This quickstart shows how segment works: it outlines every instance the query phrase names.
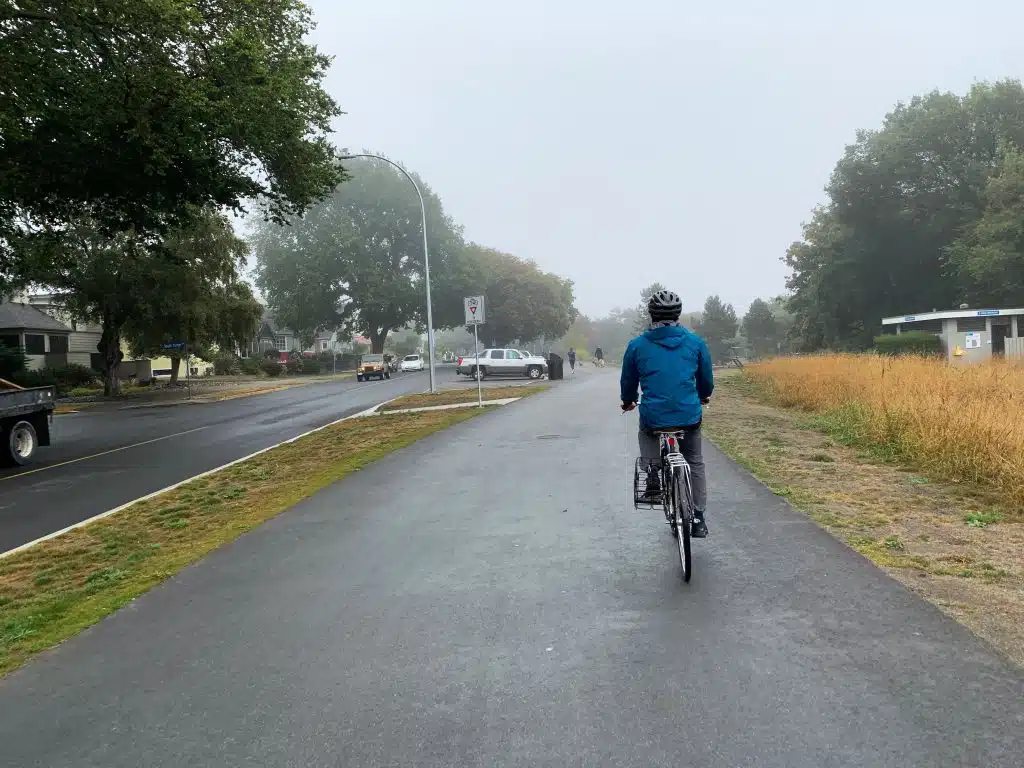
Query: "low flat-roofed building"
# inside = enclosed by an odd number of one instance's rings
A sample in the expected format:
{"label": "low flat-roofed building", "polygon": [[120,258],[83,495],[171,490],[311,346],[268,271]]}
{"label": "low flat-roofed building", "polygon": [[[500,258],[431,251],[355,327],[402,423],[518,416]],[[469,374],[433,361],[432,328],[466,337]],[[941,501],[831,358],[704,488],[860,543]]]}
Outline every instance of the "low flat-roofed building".
{"label": "low flat-roofed building", "polygon": [[940,338],[948,360],[963,362],[979,362],[997,356],[1024,358],[1024,308],[1010,309],[971,309],[963,307],[955,310],[937,311],[883,318],[882,323],[886,333],[899,333],[911,331],[922,331],[934,333]]}

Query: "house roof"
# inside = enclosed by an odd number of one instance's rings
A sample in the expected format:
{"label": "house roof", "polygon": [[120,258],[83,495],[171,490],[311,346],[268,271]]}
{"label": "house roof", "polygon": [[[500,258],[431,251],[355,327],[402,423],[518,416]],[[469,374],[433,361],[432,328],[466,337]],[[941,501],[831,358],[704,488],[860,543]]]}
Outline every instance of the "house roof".
{"label": "house roof", "polygon": [[29,305],[9,302],[0,303],[0,329],[23,330],[70,333],[71,329],[59,321],[35,307]]}
{"label": "house roof", "polygon": [[883,318],[882,325],[888,325],[919,322],[940,319],[948,319],[1003,316],[1024,315],[1024,308],[1016,309],[976,309],[935,311],[917,314]]}

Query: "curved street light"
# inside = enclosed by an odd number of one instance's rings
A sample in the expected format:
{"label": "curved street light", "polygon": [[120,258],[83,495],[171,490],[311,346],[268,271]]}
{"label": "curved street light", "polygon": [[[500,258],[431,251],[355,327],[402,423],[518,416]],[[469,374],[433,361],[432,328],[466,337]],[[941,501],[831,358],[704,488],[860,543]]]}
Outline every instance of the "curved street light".
{"label": "curved street light", "polygon": [[367,153],[341,155],[340,159],[345,160],[361,158],[370,158],[386,162],[401,172],[413,186],[419,199],[421,210],[424,258],[426,289],[427,325],[428,345],[429,375],[430,393],[436,394],[434,355],[434,333],[432,319],[432,309],[429,262],[429,253],[427,235],[427,219],[424,199],[421,191],[415,180],[402,166],[386,157],[380,155]]}

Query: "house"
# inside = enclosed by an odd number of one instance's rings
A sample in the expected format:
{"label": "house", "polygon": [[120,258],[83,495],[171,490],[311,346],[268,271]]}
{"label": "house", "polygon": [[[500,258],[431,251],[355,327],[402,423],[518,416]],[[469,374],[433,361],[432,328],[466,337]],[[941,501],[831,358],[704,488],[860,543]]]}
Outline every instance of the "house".
{"label": "house", "polygon": [[979,362],[997,356],[1024,358],[1024,308],[1012,309],[971,309],[965,304],[957,310],[935,311],[917,314],[883,318],[882,323],[887,332],[921,331],[933,333],[941,339],[944,352],[949,360],[955,362]]}
{"label": "house", "polygon": [[64,365],[68,363],[69,338],[72,332],[69,327],[37,308],[24,303],[4,302],[0,304],[0,344],[14,348],[22,348],[28,358],[28,368],[35,369]]}
{"label": "house", "polygon": [[102,361],[98,348],[102,334],[102,327],[98,324],[80,320],[70,315],[61,305],[58,293],[39,293],[31,295],[25,295],[19,300],[38,309],[62,323],[70,328],[67,357],[67,362],[86,366],[98,370],[102,370]]}
{"label": "house", "polygon": [[261,320],[259,328],[255,336],[245,345],[239,349],[239,356],[244,358],[251,357],[262,358],[268,350],[275,350],[279,352],[286,352],[299,351],[300,343],[297,334],[290,329],[278,325],[272,313],[266,311]]}

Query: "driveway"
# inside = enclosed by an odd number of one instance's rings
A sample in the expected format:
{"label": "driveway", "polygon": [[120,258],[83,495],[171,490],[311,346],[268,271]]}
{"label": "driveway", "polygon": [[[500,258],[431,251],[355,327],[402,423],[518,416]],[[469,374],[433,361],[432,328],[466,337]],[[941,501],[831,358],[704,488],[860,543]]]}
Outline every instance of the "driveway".
{"label": "driveway", "polygon": [[3,765],[123,768],[142,766],[638,766],[766,766],[821,768],[828,766],[1020,766],[1024,747],[1024,678],[1018,668],[792,509],[709,446],[711,538],[696,543],[696,572],[689,586],[681,582],[671,537],[658,513],[634,512],[629,499],[634,438],[617,408],[616,376],[602,372],[439,433],[346,479],[195,565],[114,616],[0,682],[0,744]]}

